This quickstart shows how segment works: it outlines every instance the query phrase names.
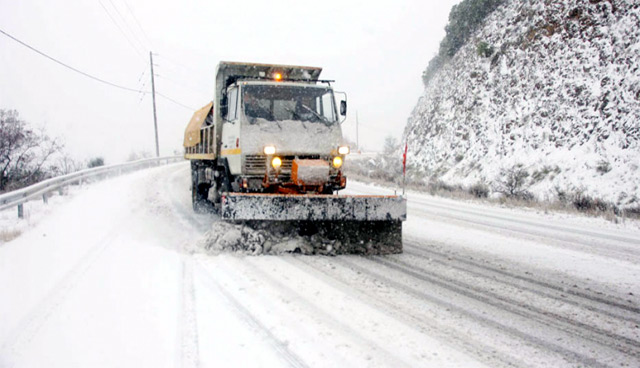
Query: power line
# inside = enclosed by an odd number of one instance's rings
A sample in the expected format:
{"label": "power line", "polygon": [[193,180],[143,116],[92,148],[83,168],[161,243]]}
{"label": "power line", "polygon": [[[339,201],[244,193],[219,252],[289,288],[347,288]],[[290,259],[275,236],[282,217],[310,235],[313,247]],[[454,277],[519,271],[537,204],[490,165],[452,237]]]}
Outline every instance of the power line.
{"label": "power line", "polygon": [[129,12],[132,16],[138,27],[141,31],[144,37],[149,44],[149,45],[153,46],[152,41],[151,43],[150,39],[147,34],[142,27],[135,14],[131,8],[126,0],[124,0],[124,3]]}
{"label": "power line", "polygon": [[169,97],[158,92],[156,92],[156,95],[160,96],[174,103],[192,111],[196,110],[196,109],[189,106],[183,104]]}
{"label": "power line", "polygon": [[67,68],[75,72],[102,83],[118,88],[129,91],[136,92],[143,92],[136,89],[130,88],[113,83],[94,76],[73,67],[50,56],[38,50],[31,46],[16,38],[4,31],[5,30],[0,29],[1,33],[35,52],[49,59],[54,62]]}
{"label": "power line", "polygon": [[[127,91],[145,94],[150,92],[144,90],[131,88],[116,84],[94,76],[78,69],[54,58],[43,52],[16,38],[10,34],[1,29],[0,28],[0,33],[4,34],[4,35],[27,48],[48,59],[66,68],[98,82]],[[167,96],[157,93],[157,94],[170,101],[187,109],[196,110],[179,102]]]}
{"label": "power line", "polygon": [[111,5],[115,10],[117,14],[123,22],[125,26],[129,31],[133,37],[143,49],[145,49],[145,45],[144,44],[138,37],[133,30],[129,23],[119,10],[112,0],[108,0]]}
{"label": "power line", "polygon": [[123,30],[122,28],[115,20],[101,1],[99,0],[100,5],[113,23],[119,30],[124,37],[130,45],[136,52],[141,58],[143,56],[142,55],[139,50],[133,43],[126,34]]}

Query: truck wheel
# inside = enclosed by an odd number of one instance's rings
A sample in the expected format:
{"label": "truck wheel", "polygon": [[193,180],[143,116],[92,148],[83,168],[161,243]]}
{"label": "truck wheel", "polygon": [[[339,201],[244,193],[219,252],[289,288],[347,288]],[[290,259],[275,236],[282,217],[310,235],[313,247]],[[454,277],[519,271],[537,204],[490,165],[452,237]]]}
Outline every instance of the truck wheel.
{"label": "truck wheel", "polygon": [[192,170],[192,186],[191,190],[192,194],[192,204],[194,212],[199,213],[204,213],[209,211],[208,192],[209,188],[206,183],[198,183],[198,170]]}
{"label": "truck wheel", "polygon": [[218,180],[214,180],[212,184],[213,184],[209,189],[209,194],[211,199],[208,203],[210,204],[212,212],[216,214],[219,214],[221,205],[220,184],[219,185]]}
{"label": "truck wheel", "polygon": [[208,201],[206,195],[207,191],[202,184],[192,189],[192,200],[193,210],[197,213],[204,213],[209,212],[210,203]]}

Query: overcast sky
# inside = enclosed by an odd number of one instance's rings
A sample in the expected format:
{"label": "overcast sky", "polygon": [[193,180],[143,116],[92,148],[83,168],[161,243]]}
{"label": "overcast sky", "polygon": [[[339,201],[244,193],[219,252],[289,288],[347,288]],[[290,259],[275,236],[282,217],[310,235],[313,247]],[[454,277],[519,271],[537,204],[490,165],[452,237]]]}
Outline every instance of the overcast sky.
{"label": "overcast sky", "polygon": [[[63,62],[102,79],[134,89],[150,89],[149,50],[154,52],[157,91],[195,110],[213,99],[214,69],[220,60],[319,66],[324,68],[322,78],[336,80],[335,89],[348,93],[349,113],[343,129],[345,135],[355,141],[355,116],[359,115],[361,145],[370,150],[378,150],[388,134],[400,138],[408,117],[422,92],[421,74],[430,59],[437,51],[451,7],[461,0],[376,2],[366,1],[250,1],[64,0],[0,0],[0,29]],[[151,97],[105,85],[66,69],[0,34],[0,108],[18,110],[22,118],[35,126],[44,126],[51,135],[62,138],[68,152],[79,160],[102,155],[111,163],[123,161],[134,151],[154,151],[153,124]],[[194,111],[159,97],[157,103],[161,156],[180,151],[184,129]]]}

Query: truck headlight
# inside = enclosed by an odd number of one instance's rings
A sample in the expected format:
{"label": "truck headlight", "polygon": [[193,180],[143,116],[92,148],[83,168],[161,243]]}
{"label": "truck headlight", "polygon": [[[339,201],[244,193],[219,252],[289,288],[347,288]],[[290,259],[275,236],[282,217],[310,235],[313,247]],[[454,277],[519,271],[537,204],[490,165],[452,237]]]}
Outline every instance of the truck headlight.
{"label": "truck headlight", "polygon": [[340,146],[338,149],[338,153],[341,155],[346,155],[350,153],[350,148],[347,146]]}
{"label": "truck headlight", "polygon": [[281,167],[282,163],[282,160],[278,157],[274,157],[271,162],[272,167],[277,170]]}
{"label": "truck headlight", "polygon": [[337,156],[333,159],[332,163],[335,168],[340,168],[342,166],[343,162],[342,158],[338,156]]}
{"label": "truck headlight", "polygon": [[265,146],[263,150],[264,154],[268,155],[272,155],[275,154],[276,150],[275,146],[269,145],[270,146]]}

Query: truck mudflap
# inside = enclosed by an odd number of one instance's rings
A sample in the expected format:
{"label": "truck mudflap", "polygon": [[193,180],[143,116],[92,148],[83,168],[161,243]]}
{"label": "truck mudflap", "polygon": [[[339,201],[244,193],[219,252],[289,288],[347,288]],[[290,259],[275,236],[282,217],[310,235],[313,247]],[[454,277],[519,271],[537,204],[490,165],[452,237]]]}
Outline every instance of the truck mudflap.
{"label": "truck mudflap", "polygon": [[275,232],[281,231],[285,232],[295,228],[313,249],[302,252],[310,254],[361,254],[372,255],[395,254],[402,252],[402,222],[406,220],[406,198],[398,196],[357,196],[256,194],[233,193],[222,196],[220,215],[225,220],[244,224],[255,229],[270,229]]}

